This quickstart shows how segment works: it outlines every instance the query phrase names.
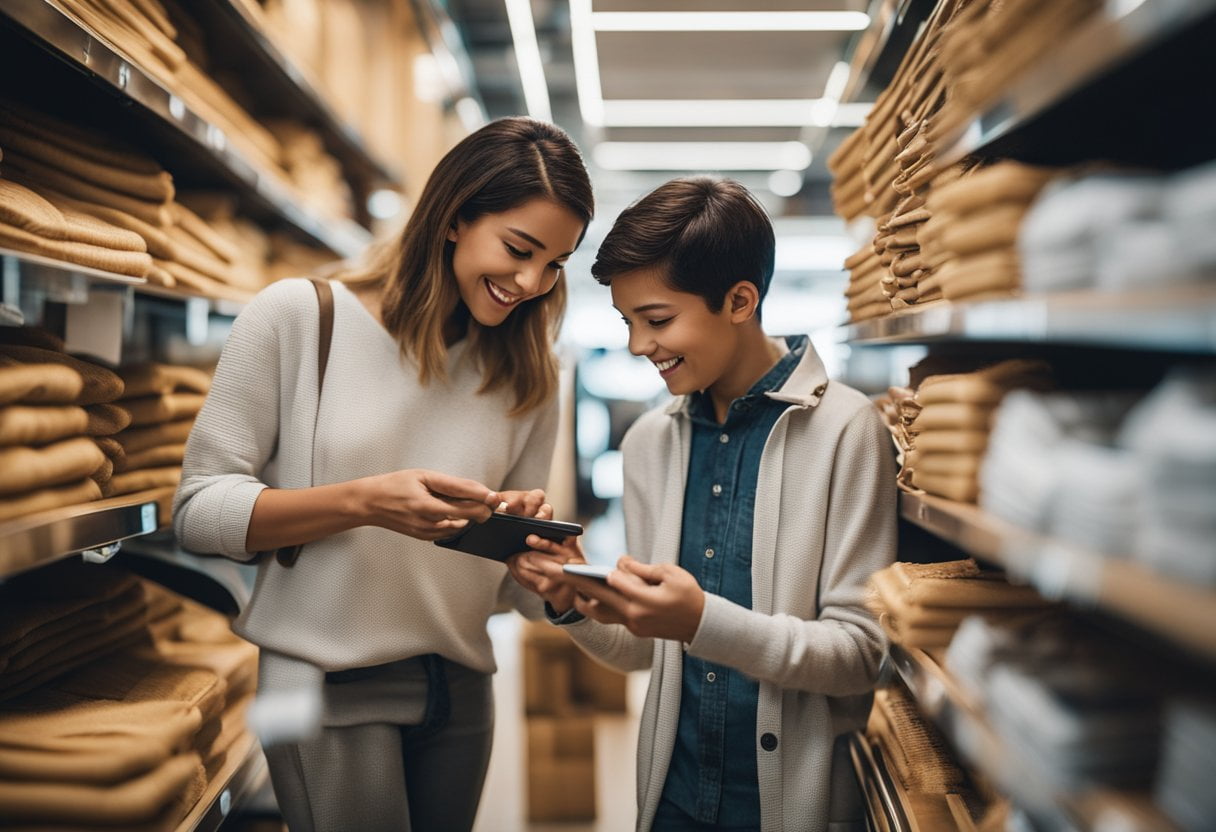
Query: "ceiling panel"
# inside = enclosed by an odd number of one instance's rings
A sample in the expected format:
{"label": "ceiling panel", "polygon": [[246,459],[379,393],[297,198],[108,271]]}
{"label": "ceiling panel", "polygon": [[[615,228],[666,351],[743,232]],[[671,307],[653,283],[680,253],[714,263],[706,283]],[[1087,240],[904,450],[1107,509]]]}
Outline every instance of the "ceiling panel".
{"label": "ceiling panel", "polygon": [[830,71],[841,55],[851,33],[841,32],[599,32],[596,37],[602,91],[604,99],[747,99],[816,98],[822,94]]}

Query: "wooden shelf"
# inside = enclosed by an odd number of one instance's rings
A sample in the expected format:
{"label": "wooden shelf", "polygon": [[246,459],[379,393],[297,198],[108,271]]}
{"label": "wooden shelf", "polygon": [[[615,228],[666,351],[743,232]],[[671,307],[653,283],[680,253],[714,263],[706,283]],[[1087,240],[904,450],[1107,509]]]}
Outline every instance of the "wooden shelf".
{"label": "wooden shelf", "polygon": [[44,0],[13,0],[0,7],[0,28],[12,29],[49,56],[69,65],[116,103],[116,113],[129,118],[132,110],[145,117],[152,128],[152,140],[187,149],[195,163],[219,180],[226,182],[265,213],[294,228],[343,257],[359,254],[372,239],[369,232],[351,220],[319,216],[303,206],[297,193],[282,174],[256,165],[228,141],[223,129],[200,116],[152,76],[110,47],[103,39]]}
{"label": "wooden shelf", "polygon": [[900,494],[902,517],[980,558],[1004,566],[1012,575],[1032,583],[1045,597],[1066,600],[1080,606],[1094,607],[1119,616],[1210,661],[1216,657],[1216,590],[1193,586],[1160,574],[1132,560],[1105,555],[1074,545],[1026,531],[983,512],[979,507],[932,496]]}
{"label": "wooden shelf", "polygon": [[942,170],[967,156],[983,152],[1089,88],[1120,67],[1147,51],[1167,47],[1172,37],[1216,11],[1216,0],[1143,0],[1139,2],[1108,2],[1087,22],[1058,40],[1054,48],[1035,62],[956,134],[944,139],[936,163]]}
{"label": "wooden shelf", "polygon": [[1216,353],[1216,285],[1210,283],[1166,285],[1160,289],[1121,293],[1082,291],[973,302],[940,301],[902,310],[883,317],[839,327],[838,341],[854,345],[917,344],[965,340],[1094,345],[1205,354]]}

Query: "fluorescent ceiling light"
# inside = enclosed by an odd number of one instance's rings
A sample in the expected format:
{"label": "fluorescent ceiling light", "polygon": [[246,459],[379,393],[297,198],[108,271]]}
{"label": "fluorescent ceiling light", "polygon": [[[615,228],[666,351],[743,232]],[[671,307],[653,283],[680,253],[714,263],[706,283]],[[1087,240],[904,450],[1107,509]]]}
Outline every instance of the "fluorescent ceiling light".
{"label": "fluorescent ceiling light", "polygon": [[602,126],[615,127],[718,127],[741,126],[781,127],[826,126],[857,126],[869,110],[870,104],[838,105],[833,99],[768,99],[709,100],[693,99],[662,100],[636,99],[613,99],[602,101]]}
{"label": "fluorescent ceiling light", "polygon": [[506,9],[528,114],[533,118],[544,121],[552,121],[551,105],[532,14],[530,0],[506,0]]}
{"label": "fluorescent ceiling light", "polygon": [[824,97],[839,100],[848,82],[850,75],[850,67],[848,63],[843,61],[838,61],[834,65],[825,84]]}
{"label": "fluorescent ceiling light", "polygon": [[873,102],[847,102],[838,104],[832,122],[832,126],[841,127],[858,127],[864,124],[865,120],[873,106]]}
{"label": "fluorescent ceiling light", "polygon": [[858,31],[867,28],[871,20],[864,12],[842,11],[696,12],[596,12],[591,15],[591,23],[594,30],[619,32],[658,31]]}
{"label": "fluorescent ceiling light", "polygon": [[604,111],[595,32],[592,26],[592,9],[591,0],[570,0],[569,4],[573,55],[576,86],[582,119],[585,124],[591,126],[601,126],[604,122]]}
{"label": "fluorescent ceiling light", "polygon": [[717,171],[748,170],[805,170],[811,163],[811,151],[802,142],[603,142],[592,148],[593,157],[598,166],[607,170],[694,170]]}

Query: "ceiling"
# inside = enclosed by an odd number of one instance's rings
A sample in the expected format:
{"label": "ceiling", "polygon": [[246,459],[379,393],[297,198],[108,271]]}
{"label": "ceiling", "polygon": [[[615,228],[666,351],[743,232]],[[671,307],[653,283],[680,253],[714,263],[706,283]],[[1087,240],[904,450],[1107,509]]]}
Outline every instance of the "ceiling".
{"label": "ceiling", "polygon": [[[812,216],[832,214],[825,158],[864,116],[865,104],[836,104],[848,78],[847,62],[865,32],[867,0],[530,0],[446,0],[445,8],[461,33],[472,68],[476,89],[490,118],[523,113],[545,116],[536,78],[541,72],[551,118],[574,136],[592,163],[600,214],[612,216],[640,194],[682,171],[679,164],[730,174],[757,192],[774,216]],[[790,19],[791,12],[850,12],[841,30],[810,31],[805,17]],[[717,154],[739,142],[772,143],[746,148],[743,158],[723,158]],[[747,12],[749,18],[672,16],[668,13]],[[773,169],[796,169],[797,176],[788,172],[770,188]],[[705,143],[729,143],[705,157]],[[817,110],[825,96],[833,99],[829,111]],[[813,151],[808,165],[796,142]],[[528,45],[529,30],[535,32],[536,51]],[[754,16],[758,13],[784,12],[784,17]],[[689,30],[706,25],[728,30]],[[677,161],[663,161],[669,150]]]}

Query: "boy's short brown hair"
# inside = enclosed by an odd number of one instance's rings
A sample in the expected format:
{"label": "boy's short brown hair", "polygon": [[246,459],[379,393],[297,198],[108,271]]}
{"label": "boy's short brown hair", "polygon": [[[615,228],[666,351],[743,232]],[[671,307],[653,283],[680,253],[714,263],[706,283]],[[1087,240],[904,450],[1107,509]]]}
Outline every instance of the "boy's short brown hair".
{"label": "boy's short brown hair", "polygon": [[755,284],[762,300],[768,288],[774,268],[775,237],[770,219],[758,200],[738,181],[704,176],[673,179],[646,195],[620,214],[599,249],[591,271],[597,281],[608,286],[615,276],[643,268],[663,267],[667,284],[675,290],[701,296],[712,313],[722,309],[728,289],[743,279]]}

